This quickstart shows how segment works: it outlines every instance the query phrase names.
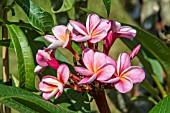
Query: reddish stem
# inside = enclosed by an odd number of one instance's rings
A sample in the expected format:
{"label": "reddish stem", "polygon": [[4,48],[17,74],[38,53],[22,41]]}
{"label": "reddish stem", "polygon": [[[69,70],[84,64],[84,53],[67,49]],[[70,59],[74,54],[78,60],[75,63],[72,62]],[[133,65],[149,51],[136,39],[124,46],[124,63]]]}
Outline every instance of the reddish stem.
{"label": "reddish stem", "polygon": [[96,90],[93,92],[91,92],[91,94],[94,98],[98,108],[100,112],[101,113],[111,113],[110,109],[107,102],[104,90]]}

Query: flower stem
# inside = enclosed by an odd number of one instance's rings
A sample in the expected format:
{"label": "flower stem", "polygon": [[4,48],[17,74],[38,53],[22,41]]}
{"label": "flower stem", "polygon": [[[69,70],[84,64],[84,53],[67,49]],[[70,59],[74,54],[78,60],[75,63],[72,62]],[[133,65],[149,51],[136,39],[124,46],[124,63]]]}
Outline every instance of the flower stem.
{"label": "flower stem", "polygon": [[107,102],[106,97],[104,90],[98,90],[100,89],[96,90],[92,92],[91,93],[91,94],[94,98],[98,108],[100,112],[101,113],[111,113],[110,109]]}

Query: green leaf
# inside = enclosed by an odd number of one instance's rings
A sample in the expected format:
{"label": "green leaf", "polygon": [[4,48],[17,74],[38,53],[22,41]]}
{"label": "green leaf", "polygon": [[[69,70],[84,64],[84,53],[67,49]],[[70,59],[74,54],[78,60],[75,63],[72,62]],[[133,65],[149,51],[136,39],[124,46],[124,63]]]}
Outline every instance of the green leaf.
{"label": "green leaf", "polygon": [[64,12],[70,10],[73,6],[75,2],[75,0],[64,0],[62,5],[60,9],[56,11],[55,12],[53,8],[52,7],[52,11],[53,13],[57,13]]}
{"label": "green leaf", "polygon": [[67,12],[69,19],[74,20],[75,20],[75,7],[72,7],[71,9],[67,11]]}
{"label": "green leaf", "polygon": [[105,7],[107,11],[107,15],[109,18],[111,4],[111,0],[103,0]]}
{"label": "green leaf", "polygon": [[35,85],[35,79],[34,68],[35,66],[32,53],[30,46],[28,43],[27,39],[25,35],[20,28],[15,25],[7,25],[8,30],[10,34],[12,42],[13,42],[14,47],[17,58],[18,67],[19,81],[19,86],[25,88],[29,89],[30,90],[34,90],[34,91],[36,90]]}
{"label": "green leaf", "polygon": [[75,42],[72,41],[71,44],[72,48],[78,53],[78,55],[82,54],[82,51],[79,44]]}
{"label": "green leaf", "polygon": [[90,14],[96,14],[101,17],[104,18],[103,16],[87,8],[84,8],[80,7],[81,10]]}
{"label": "green leaf", "polygon": [[136,97],[132,97],[131,100],[132,101],[147,101],[151,103],[156,105],[157,104],[157,100],[156,102],[152,97],[146,96],[134,96]]}
{"label": "green leaf", "polygon": [[170,107],[170,95],[168,95],[168,96],[164,98],[155,106],[148,112],[150,113],[169,113]]}
{"label": "green leaf", "polygon": [[0,40],[0,46],[5,46],[10,48],[14,48],[13,45],[13,44],[10,39],[6,39],[8,40]]}
{"label": "green leaf", "polygon": [[30,0],[14,0],[24,11],[27,14],[30,24],[36,28],[44,32],[44,33],[49,32],[50,32],[53,26],[54,26],[54,22],[51,14],[45,11],[41,8],[36,5]]}
{"label": "green leaf", "polygon": [[90,104],[87,93],[78,92],[70,89],[66,89],[64,93],[55,101],[57,103],[64,108],[69,110],[69,112],[76,112],[87,113],[87,112],[89,113],[90,111]]}
{"label": "green leaf", "polygon": [[0,103],[5,104],[7,106],[11,107],[16,110],[17,110],[22,113],[24,112],[25,113],[39,112],[42,113],[62,113],[67,112],[67,110],[60,107],[60,105],[57,105],[57,106],[47,101],[46,101],[39,96],[30,92],[26,91],[22,89],[10,86],[0,85],[1,92],[0,93]]}

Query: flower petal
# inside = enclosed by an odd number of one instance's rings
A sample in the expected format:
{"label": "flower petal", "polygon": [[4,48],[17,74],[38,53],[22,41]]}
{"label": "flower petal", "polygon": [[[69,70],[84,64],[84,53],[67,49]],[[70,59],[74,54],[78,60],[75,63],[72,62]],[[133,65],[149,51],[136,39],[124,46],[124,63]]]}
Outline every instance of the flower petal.
{"label": "flower petal", "polygon": [[84,42],[90,39],[92,37],[87,35],[88,36],[77,35],[79,36],[75,36],[71,39],[77,42]]}
{"label": "flower petal", "polygon": [[70,72],[68,66],[64,64],[61,64],[58,69],[57,72],[57,74],[59,81],[63,83],[63,84],[67,84],[65,83],[67,82],[70,75]]}
{"label": "flower petal", "polygon": [[57,60],[55,59],[57,58],[51,58],[51,59],[47,61],[48,65],[54,69],[57,70],[59,66],[59,64]]}
{"label": "flower petal", "polygon": [[49,45],[45,50],[47,51],[58,48],[58,47],[62,47],[63,46],[63,42],[59,40],[56,40],[56,41]]}
{"label": "flower petal", "polygon": [[58,88],[49,93],[43,93],[43,95],[42,95],[45,100],[49,100],[51,98],[59,91]]}
{"label": "flower petal", "polygon": [[101,19],[101,20],[97,27],[96,26],[93,32],[93,33],[97,33],[96,34],[104,30],[107,32],[108,32],[108,31],[111,27],[111,22],[109,20],[105,19]]}
{"label": "flower petal", "polygon": [[59,90],[55,97],[56,100],[62,93],[63,93],[64,89],[63,85],[61,84],[58,85]]}
{"label": "flower petal", "polygon": [[106,55],[103,53],[99,52],[95,52],[94,55],[94,72],[95,72],[101,67],[106,64]]}
{"label": "flower petal", "polygon": [[65,42],[66,38],[65,36],[67,27],[63,25],[58,25],[60,26],[56,26],[52,28],[53,33],[58,40],[63,41]]}
{"label": "flower petal", "polygon": [[114,78],[112,78],[104,81],[100,81],[100,82],[105,83],[114,83],[119,81],[121,79],[118,77]]}
{"label": "flower petal", "polygon": [[106,62],[111,64],[116,68],[117,63],[116,62],[114,59],[108,56],[106,56]]}
{"label": "flower petal", "polygon": [[91,49],[87,48],[83,51],[82,56],[83,62],[84,64],[87,68],[89,70],[92,72],[95,72],[93,71],[94,59],[94,51]]}
{"label": "flower petal", "polygon": [[92,37],[90,41],[92,43],[96,43],[100,41],[106,37],[107,33],[104,29],[103,31],[96,33],[92,34]]}
{"label": "flower petal", "polygon": [[96,27],[100,22],[101,21],[98,15],[94,14],[90,14],[92,15],[89,15],[86,22],[86,27],[89,35],[90,34],[91,34]]}
{"label": "flower petal", "polygon": [[90,77],[86,77],[81,80],[78,84],[89,84],[94,81],[97,77],[97,75],[93,74],[95,75],[93,75]]}
{"label": "flower petal", "polygon": [[50,60],[50,55],[46,52],[43,50],[38,50],[38,53],[36,55],[36,60],[39,65],[43,67],[44,67],[48,66],[47,61],[49,58]]}
{"label": "flower petal", "polygon": [[136,56],[139,51],[141,47],[140,43],[139,45],[134,48],[130,54],[131,55],[129,55],[131,60]]}
{"label": "flower petal", "polygon": [[131,80],[127,78],[122,77],[120,80],[119,82],[118,80],[118,82],[114,84],[116,89],[120,92],[123,93],[129,92],[132,88],[133,86],[133,84]]}
{"label": "flower petal", "polygon": [[92,72],[87,69],[82,67],[74,66],[75,71],[79,73],[80,75],[89,76],[93,75],[93,72]]}
{"label": "flower petal", "polygon": [[52,35],[45,35],[44,37],[47,41],[52,43],[58,39],[54,36]]}
{"label": "flower petal", "polygon": [[53,76],[47,75],[48,76],[44,76],[42,79],[42,82],[46,83],[50,85],[52,85],[59,86],[57,85],[62,83],[61,82],[57,80],[57,78]]}
{"label": "flower petal", "polygon": [[132,39],[136,36],[136,30],[132,28],[129,26],[122,26],[119,31],[116,32],[120,35],[118,36],[121,37]]}
{"label": "flower petal", "polygon": [[38,65],[37,65],[34,70],[35,75],[36,74],[40,74],[45,68],[45,67]]}
{"label": "flower petal", "polygon": [[85,26],[80,23],[76,21],[70,20],[69,22],[72,27],[73,25],[73,28],[77,30],[79,33],[83,35],[87,35],[87,31],[85,27]]}
{"label": "flower petal", "polygon": [[133,83],[139,83],[143,81],[145,77],[145,73],[143,69],[141,67],[137,66],[132,66],[127,69],[123,71],[122,75],[123,77],[127,77],[131,79]]}
{"label": "flower petal", "polygon": [[109,80],[107,79],[111,78],[115,71],[115,67],[114,66],[110,64],[107,64],[105,65],[98,70],[97,75],[97,80],[100,81]]}
{"label": "flower petal", "polygon": [[50,92],[57,88],[58,88],[58,86],[52,85],[42,82],[40,82],[39,87],[39,89],[43,92]]}
{"label": "flower petal", "polygon": [[114,20],[109,21],[111,22],[111,25],[113,33],[114,33],[120,30],[121,26],[122,25],[118,22]]}
{"label": "flower petal", "polygon": [[121,53],[119,56],[117,63],[117,73],[119,76],[121,72],[131,66],[130,58],[128,54],[126,53]]}

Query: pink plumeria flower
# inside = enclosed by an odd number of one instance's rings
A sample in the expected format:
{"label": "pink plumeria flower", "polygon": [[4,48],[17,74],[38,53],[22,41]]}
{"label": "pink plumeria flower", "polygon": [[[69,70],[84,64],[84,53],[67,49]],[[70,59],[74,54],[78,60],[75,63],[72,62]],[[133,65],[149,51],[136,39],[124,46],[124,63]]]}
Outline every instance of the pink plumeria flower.
{"label": "pink plumeria flower", "polygon": [[136,56],[139,51],[141,47],[140,43],[139,45],[134,48],[130,54],[130,58],[131,60]]}
{"label": "pink plumeria flower", "polygon": [[132,89],[133,85],[134,84],[139,83],[143,81],[145,77],[145,73],[143,69],[141,67],[137,66],[131,66],[130,57],[129,55],[125,53],[121,53],[119,56],[117,63],[113,60],[109,59],[108,62],[112,63],[115,67],[116,65],[116,70],[112,77],[109,79],[105,81],[101,81],[101,82],[108,83],[114,83],[115,88],[120,92],[123,93],[129,92]]}
{"label": "pink plumeria flower", "polygon": [[43,92],[43,95],[42,95],[45,100],[48,100],[55,95],[56,95],[55,98],[56,99],[63,93],[64,87],[67,82],[69,78],[70,73],[69,70],[68,66],[64,64],[61,64],[58,69],[57,72],[57,78],[53,76],[47,75],[49,76],[44,76],[42,79],[42,80],[39,85],[39,89]]}
{"label": "pink plumeria flower", "polygon": [[46,51],[58,48],[59,47],[63,47],[64,48],[68,45],[70,38],[70,32],[66,26],[62,25],[58,26],[53,27],[53,29],[52,29],[54,36],[52,35],[45,35],[44,37],[47,41],[51,43],[48,47],[47,49],[46,47]]}
{"label": "pink plumeria flower", "polygon": [[111,29],[108,34],[104,41],[104,50],[107,55],[109,51],[114,42],[118,37],[122,38],[126,38],[133,39],[136,35],[136,30],[132,28],[129,26],[121,26],[121,25],[120,23],[113,20],[109,21],[111,22]]}
{"label": "pink plumeria flower", "polygon": [[86,77],[82,79],[79,83],[80,84],[88,84],[94,81],[95,80],[101,81],[109,79],[113,74],[114,74],[115,70],[114,66],[111,64],[107,63],[106,58],[107,56],[103,53],[99,52],[95,52],[91,49],[87,48],[83,51],[82,56],[83,62],[86,68],[75,66],[74,68],[80,75],[84,75]]}
{"label": "pink plumeria flower", "polygon": [[94,43],[98,42],[107,36],[107,33],[111,26],[111,24],[108,20],[104,19],[100,19],[96,14],[92,14],[88,16],[86,23],[86,27],[80,23],[76,21],[70,20],[70,22],[69,22],[78,33],[79,31],[79,35],[71,37],[73,38],[71,39],[77,42],[83,42],[88,40],[91,42],[89,43]]}
{"label": "pink plumeria flower", "polygon": [[36,74],[40,74],[45,68],[45,67],[49,66],[56,70],[58,69],[59,65],[59,64],[54,55],[55,54],[55,50],[47,51],[47,52],[44,50],[38,50],[38,53],[36,55],[36,60],[39,65],[37,66],[36,67],[34,71]]}

